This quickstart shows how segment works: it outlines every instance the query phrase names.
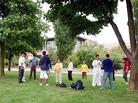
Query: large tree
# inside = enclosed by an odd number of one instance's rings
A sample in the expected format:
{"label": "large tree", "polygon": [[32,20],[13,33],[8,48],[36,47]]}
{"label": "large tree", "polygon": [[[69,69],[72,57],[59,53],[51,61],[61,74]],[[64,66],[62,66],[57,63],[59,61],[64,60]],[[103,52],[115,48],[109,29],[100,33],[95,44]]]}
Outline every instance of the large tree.
{"label": "large tree", "polygon": [[138,34],[138,0],[133,0],[134,13],[134,17],[135,25],[135,30],[137,36]]}
{"label": "large tree", "polygon": [[[53,19],[59,19],[65,24],[69,27],[71,28],[71,30],[83,32],[85,31],[91,34],[95,33],[103,27],[101,26],[105,26],[109,23],[112,27],[115,33],[121,47],[128,58],[130,59],[132,68],[131,69],[130,79],[129,84],[129,90],[132,91],[138,91],[138,42],[136,42],[136,36],[134,24],[133,12],[132,8],[132,4],[131,0],[120,0],[126,2],[126,8],[128,15],[128,25],[130,41],[130,46],[131,50],[128,49],[125,43],[119,30],[117,25],[116,24],[113,20],[113,14],[117,12],[117,8],[118,0],[42,0],[50,4],[50,10],[48,13],[49,17]],[[87,16],[90,16],[95,18],[93,21],[88,19]],[[76,24],[76,25],[73,24],[77,23]],[[76,34],[78,33],[76,32],[75,32]]]}
{"label": "large tree", "polygon": [[[39,11],[37,3],[32,2],[32,0],[2,0],[0,3],[0,75],[4,75],[4,47],[6,47],[6,49],[13,53],[23,50],[24,51],[33,48],[35,44],[36,45],[40,44],[41,47],[40,32],[41,34],[40,18],[40,11]],[[35,43],[34,39],[35,40],[37,41]],[[37,38],[39,39],[36,40],[36,37]],[[11,55],[12,57],[12,54]]]}
{"label": "large tree", "polygon": [[63,60],[67,58],[69,54],[71,54],[72,51],[75,45],[75,39],[72,35],[71,36],[72,32],[70,32],[70,28],[69,28],[61,22],[58,20],[57,19],[54,23],[54,27],[56,35],[55,38],[56,43],[57,47],[57,54],[59,58],[59,59]]}

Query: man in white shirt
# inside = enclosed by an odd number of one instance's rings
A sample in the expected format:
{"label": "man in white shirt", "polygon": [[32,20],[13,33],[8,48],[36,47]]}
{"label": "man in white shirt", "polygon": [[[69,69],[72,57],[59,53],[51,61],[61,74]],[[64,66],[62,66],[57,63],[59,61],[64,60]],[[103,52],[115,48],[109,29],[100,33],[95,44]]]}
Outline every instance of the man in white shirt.
{"label": "man in white shirt", "polygon": [[26,53],[21,53],[21,56],[19,58],[19,64],[18,62],[19,66],[19,83],[23,83],[24,70],[26,67],[25,61]]}
{"label": "man in white shirt", "polygon": [[96,55],[96,59],[92,62],[93,70],[93,75],[92,86],[96,87],[94,86],[98,85],[96,86],[101,86],[101,75],[102,69],[101,71],[102,63],[99,59],[99,55]]}

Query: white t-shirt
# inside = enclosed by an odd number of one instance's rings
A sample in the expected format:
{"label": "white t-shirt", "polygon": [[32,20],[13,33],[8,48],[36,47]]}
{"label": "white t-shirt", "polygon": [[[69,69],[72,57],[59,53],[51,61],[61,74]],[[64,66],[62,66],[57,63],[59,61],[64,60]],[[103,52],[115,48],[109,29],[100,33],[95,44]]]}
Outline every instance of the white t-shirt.
{"label": "white t-shirt", "polygon": [[68,71],[72,71],[73,69],[73,63],[71,61],[68,65]]}
{"label": "white t-shirt", "polygon": [[20,55],[19,62],[19,66],[24,66],[22,67],[26,68],[25,59],[25,57],[21,56]]}

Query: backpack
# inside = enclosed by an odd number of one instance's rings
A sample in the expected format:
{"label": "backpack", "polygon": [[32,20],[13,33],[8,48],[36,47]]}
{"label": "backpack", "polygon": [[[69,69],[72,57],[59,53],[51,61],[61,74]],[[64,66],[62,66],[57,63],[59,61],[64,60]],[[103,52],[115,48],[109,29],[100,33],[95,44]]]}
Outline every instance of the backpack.
{"label": "backpack", "polygon": [[86,87],[83,86],[83,82],[80,80],[77,81],[71,85],[71,88],[78,90],[82,90]]}

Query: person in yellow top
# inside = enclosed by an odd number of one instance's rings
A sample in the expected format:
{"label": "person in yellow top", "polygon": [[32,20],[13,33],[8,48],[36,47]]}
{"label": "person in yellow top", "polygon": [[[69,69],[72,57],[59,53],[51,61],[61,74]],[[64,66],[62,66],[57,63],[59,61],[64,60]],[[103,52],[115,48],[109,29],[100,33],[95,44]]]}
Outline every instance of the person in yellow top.
{"label": "person in yellow top", "polygon": [[56,77],[56,83],[59,84],[57,83],[61,84],[62,82],[62,70],[63,66],[62,62],[58,59],[57,63],[56,63],[54,68]]}
{"label": "person in yellow top", "polygon": [[82,78],[87,78],[88,67],[86,63],[85,62],[84,60],[83,63],[81,66],[80,70],[82,74]]}

